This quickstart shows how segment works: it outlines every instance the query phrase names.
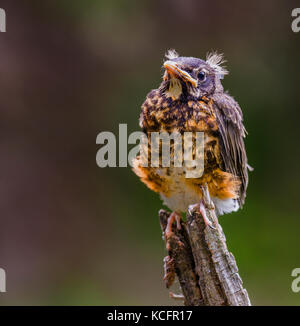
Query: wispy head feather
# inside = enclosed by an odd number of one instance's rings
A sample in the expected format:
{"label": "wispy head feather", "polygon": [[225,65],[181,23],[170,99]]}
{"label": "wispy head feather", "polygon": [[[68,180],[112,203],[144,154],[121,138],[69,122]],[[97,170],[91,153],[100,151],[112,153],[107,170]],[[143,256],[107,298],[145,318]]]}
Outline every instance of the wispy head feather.
{"label": "wispy head feather", "polygon": [[170,49],[170,51],[169,49],[165,55],[166,58],[170,60],[171,60],[175,58],[179,57],[179,55],[174,49]]}
{"label": "wispy head feather", "polygon": [[210,52],[212,53],[208,53],[206,59],[206,63],[211,66],[210,67],[214,69],[217,75],[219,75],[219,78],[223,79],[223,76],[229,73],[226,67],[222,66],[226,61],[224,58],[223,54],[219,54],[216,52]]}

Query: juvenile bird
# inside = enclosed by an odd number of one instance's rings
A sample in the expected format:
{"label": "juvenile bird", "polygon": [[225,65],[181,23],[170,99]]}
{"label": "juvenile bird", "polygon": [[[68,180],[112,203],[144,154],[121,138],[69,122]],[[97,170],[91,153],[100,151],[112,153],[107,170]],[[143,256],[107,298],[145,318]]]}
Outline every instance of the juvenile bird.
{"label": "juvenile bird", "polygon": [[[159,88],[151,91],[142,106],[139,123],[142,129],[148,136],[149,144],[151,132],[171,132],[176,131],[182,134],[186,132],[204,132],[204,172],[200,178],[186,178],[187,166],[175,167],[174,164],[169,167],[160,166],[156,167],[144,166],[145,160],[142,154],[135,159],[133,170],[150,189],[160,194],[164,204],[172,210],[168,223],[166,233],[171,233],[173,221],[176,221],[179,229],[180,225],[181,212],[197,209],[203,217],[206,224],[212,225],[206,215],[205,204],[203,200],[202,186],[206,185],[216,210],[217,215],[237,211],[244,204],[248,182],[248,167],[244,141],[246,131],[243,124],[243,116],[239,105],[223,88],[221,81],[228,72],[223,66],[224,61],[222,55],[215,53],[209,54],[205,60],[192,57],[181,57],[174,50],[170,50],[167,54],[163,65],[164,71],[163,79]],[[174,159],[174,147],[171,152]]]}

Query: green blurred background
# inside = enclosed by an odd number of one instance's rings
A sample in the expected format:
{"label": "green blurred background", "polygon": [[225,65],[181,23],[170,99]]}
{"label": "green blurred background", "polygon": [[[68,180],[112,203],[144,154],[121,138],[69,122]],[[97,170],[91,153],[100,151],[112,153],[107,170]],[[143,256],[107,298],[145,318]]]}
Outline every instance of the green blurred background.
{"label": "green blurred background", "polygon": [[137,130],[140,107],[148,91],[158,86],[161,80],[163,56],[167,49],[174,48],[182,55],[204,58],[208,51],[217,50],[225,54],[230,75],[226,77],[223,84],[241,105],[249,135],[246,140],[249,162],[256,169],[251,173],[246,205],[242,211],[219,218],[226,235],[229,248],[234,254],[252,303],[258,305],[300,305],[300,294],[291,291],[291,270],[300,266],[299,162],[300,74],[300,35],[291,31],[291,10],[300,5],[295,1],[170,1],[107,1],[94,0],[24,1],[0,1],[7,14],[7,33],[0,33],[0,92],[1,96],[0,125],[1,172],[0,201],[0,266],[7,272],[7,293],[0,293],[0,304],[29,305],[35,304],[118,305],[173,305],[177,303],[168,298],[168,291],[164,288],[162,261],[165,254],[157,213],[162,206],[159,197],[144,186],[129,168],[98,168],[95,159],[99,146],[95,142],[97,134],[102,131],[118,132],[118,123],[127,123],[129,132]]}

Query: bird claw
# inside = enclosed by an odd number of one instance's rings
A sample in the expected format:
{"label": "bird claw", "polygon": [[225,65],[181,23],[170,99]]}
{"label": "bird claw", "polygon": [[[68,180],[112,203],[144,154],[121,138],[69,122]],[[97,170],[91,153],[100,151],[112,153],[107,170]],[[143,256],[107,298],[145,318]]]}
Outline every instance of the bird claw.
{"label": "bird claw", "polygon": [[212,229],[216,229],[213,225],[211,221],[208,218],[206,212],[205,206],[202,200],[199,204],[194,204],[189,206],[188,209],[189,214],[191,215],[198,210],[198,211],[201,215],[203,218],[205,225],[210,227]]}
{"label": "bird claw", "polygon": [[181,229],[181,225],[180,220],[181,220],[181,216],[180,214],[176,212],[172,212],[169,217],[167,222],[167,226],[165,230],[165,237],[168,238],[172,235],[173,232],[172,229],[173,222],[176,221],[177,229],[179,230]]}
{"label": "bird claw", "polygon": [[185,298],[183,294],[176,294],[170,291],[169,294],[170,298],[177,300],[185,300]]}
{"label": "bird claw", "polygon": [[205,207],[209,210],[214,210],[215,208],[215,206],[213,202],[211,200],[209,203],[205,203]]}
{"label": "bird claw", "polygon": [[209,224],[207,224],[211,229],[216,230],[216,226],[215,228],[212,223],[209,221]]}
{"label": "bird claw", "polygon": [[189,214],[192,215],[198,208],[199,210],[199,204],[191,204],[193,205],[189,205],[188,210]]}

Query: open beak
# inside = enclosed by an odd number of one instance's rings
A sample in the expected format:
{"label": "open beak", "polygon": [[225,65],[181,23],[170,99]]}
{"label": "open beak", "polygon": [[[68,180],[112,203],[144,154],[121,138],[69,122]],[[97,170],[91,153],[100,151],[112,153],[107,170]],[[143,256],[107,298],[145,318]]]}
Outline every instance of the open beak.
{"label": "open beak", "polygon": [[169,60],[164,63],[164,68],[166,69],[167,73],[176,77],[176,78],[180,78],[187,82],[191,83],[194,87],[197,87],[197,80],[191,77],[190,74],[180,68],[179,64],[175,62]]}

